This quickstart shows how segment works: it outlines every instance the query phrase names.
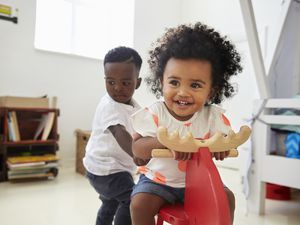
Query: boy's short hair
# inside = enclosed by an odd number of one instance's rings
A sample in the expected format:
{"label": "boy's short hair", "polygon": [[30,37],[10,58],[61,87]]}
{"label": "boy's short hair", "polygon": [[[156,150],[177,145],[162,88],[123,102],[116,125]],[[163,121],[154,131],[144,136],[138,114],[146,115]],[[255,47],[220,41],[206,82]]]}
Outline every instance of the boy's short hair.
{"label": "boy's short hair", "polygon": [[142,63],[142,59],[138,52],[135,50],[131,48],[123,46],[119,46],[119,47],[114,48],[107,52],[104,59],[103,65],[107,64],[105,63],[124,62],[133,63],[139,71],[141,67]]}

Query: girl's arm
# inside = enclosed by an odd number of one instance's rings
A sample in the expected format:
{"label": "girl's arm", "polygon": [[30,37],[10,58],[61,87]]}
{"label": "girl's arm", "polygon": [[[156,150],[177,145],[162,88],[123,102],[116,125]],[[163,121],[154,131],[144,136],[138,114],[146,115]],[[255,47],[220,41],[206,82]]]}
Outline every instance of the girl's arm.
{"label": "girl's arm", "polygon": [[134,156],[146,160],[151,158],[151,153],[152,149],[165,148],[158,140],[156,137],[142,137],[140,134],[136,133],[133,136],[133,143],[132,148]]}
{"label": "girl's arm", "polygon": [[216,152],[212,153],[212,157],[213,157],[217,160],[221,160],[222,161],[226,158],[228,157],[229,153],[229,151],[224,151],[226,152]]}
{"label": "girl's arm", "polygon": [[[134,157],[141,158],[139,159],[147,160],[151,158],[151,153],[152,149],[165,149],[166,147],[160,143],[156,137],[142,137],[140,134],[136,133],[133,136],[133,151]],[[181,152],[172,151],[174,156],[175,161],[176,160],[189,160],[191,157],[191,153],[187,153]]]}

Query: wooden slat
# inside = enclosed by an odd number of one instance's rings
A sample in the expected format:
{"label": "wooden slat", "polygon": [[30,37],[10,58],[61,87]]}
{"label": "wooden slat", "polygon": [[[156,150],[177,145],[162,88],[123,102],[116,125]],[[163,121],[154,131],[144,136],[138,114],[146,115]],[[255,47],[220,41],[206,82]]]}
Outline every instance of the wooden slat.
{"label": "wooden slat", "polygon": [[259,117],[268,124],[274,124],[291,125],[300,125],[300,116],[294,116],[276,115],[263,115]]}
{"label": "wooden slat", "polygon": [[271,77],[276,75],[277,74],[273,72],[277,62],[278,58],[278,57],[281,53],[281,48],[280,50],[282,43],[283,31],[284,27],[286,27],[287,16],[292,4],[291,5],[291,0],[286,0],[281,2],[281,12],[278,19],[276,19],[277,23],[275,27],[274,26],[275,31],[273,31],[273,38],[275,34],[275,38],[272,39],[274,40],[268,44],[272,45],[269,49],[269,54],[268,52],[269,57],[266,57],[266,64],[265,62],[267,73],[270,80],[272,78]]}
{"label": "wooden slat", "polygon": [[254,67],[257,84],[261,99],[262,98],[267,98],[271,97],[270,92],[269,84],[267,78],[263,59],[260,46],[257,29],[255,22],[255,19],[252,5],[251,0],[240,0],[240,4],[242,12],[244,22],[248,39],[249,47]]}
{"label": "wooden slat", "polygon": [[300,178],[299,174],[300,168],[300,159],[288,158],[280,156],[268,155],[267,155],[263,157],[262,172],[262,181],[291,187],[300,189]]}
{"label": "wooden slat", "polygon": [[291,108],[300,109],[300,98],[288,99],[279,98],[277,99],[268,99],[268,100],[265,106],[267,108]]}

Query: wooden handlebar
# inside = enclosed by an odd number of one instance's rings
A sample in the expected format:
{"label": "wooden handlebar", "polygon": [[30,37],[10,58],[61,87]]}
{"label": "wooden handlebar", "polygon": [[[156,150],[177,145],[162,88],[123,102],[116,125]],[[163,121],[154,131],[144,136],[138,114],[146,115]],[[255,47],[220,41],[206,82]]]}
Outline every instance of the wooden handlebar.
{"label": "wooden handlebar", "polygon": [[[155,158],[172,158],[174,157],[172,151],[171,151],[168,149],[153,149],[151,153],[152,157]],[[238,155],[238,151],[235,149],[231,149],[230,151],[229,149],[229,153],[228,157],[237,157]],[[201,152],[201,147],[200,150]]]}

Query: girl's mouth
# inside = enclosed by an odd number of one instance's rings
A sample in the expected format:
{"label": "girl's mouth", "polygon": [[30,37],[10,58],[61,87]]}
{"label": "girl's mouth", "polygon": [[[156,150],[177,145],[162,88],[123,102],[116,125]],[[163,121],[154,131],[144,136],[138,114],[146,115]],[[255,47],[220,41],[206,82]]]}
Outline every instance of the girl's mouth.
{"label": "girl's mouth", "polygon": [[175,103],[181,106],[186,106],[192,104],[186,101],[179,100],[174,102],[177,102]]}

